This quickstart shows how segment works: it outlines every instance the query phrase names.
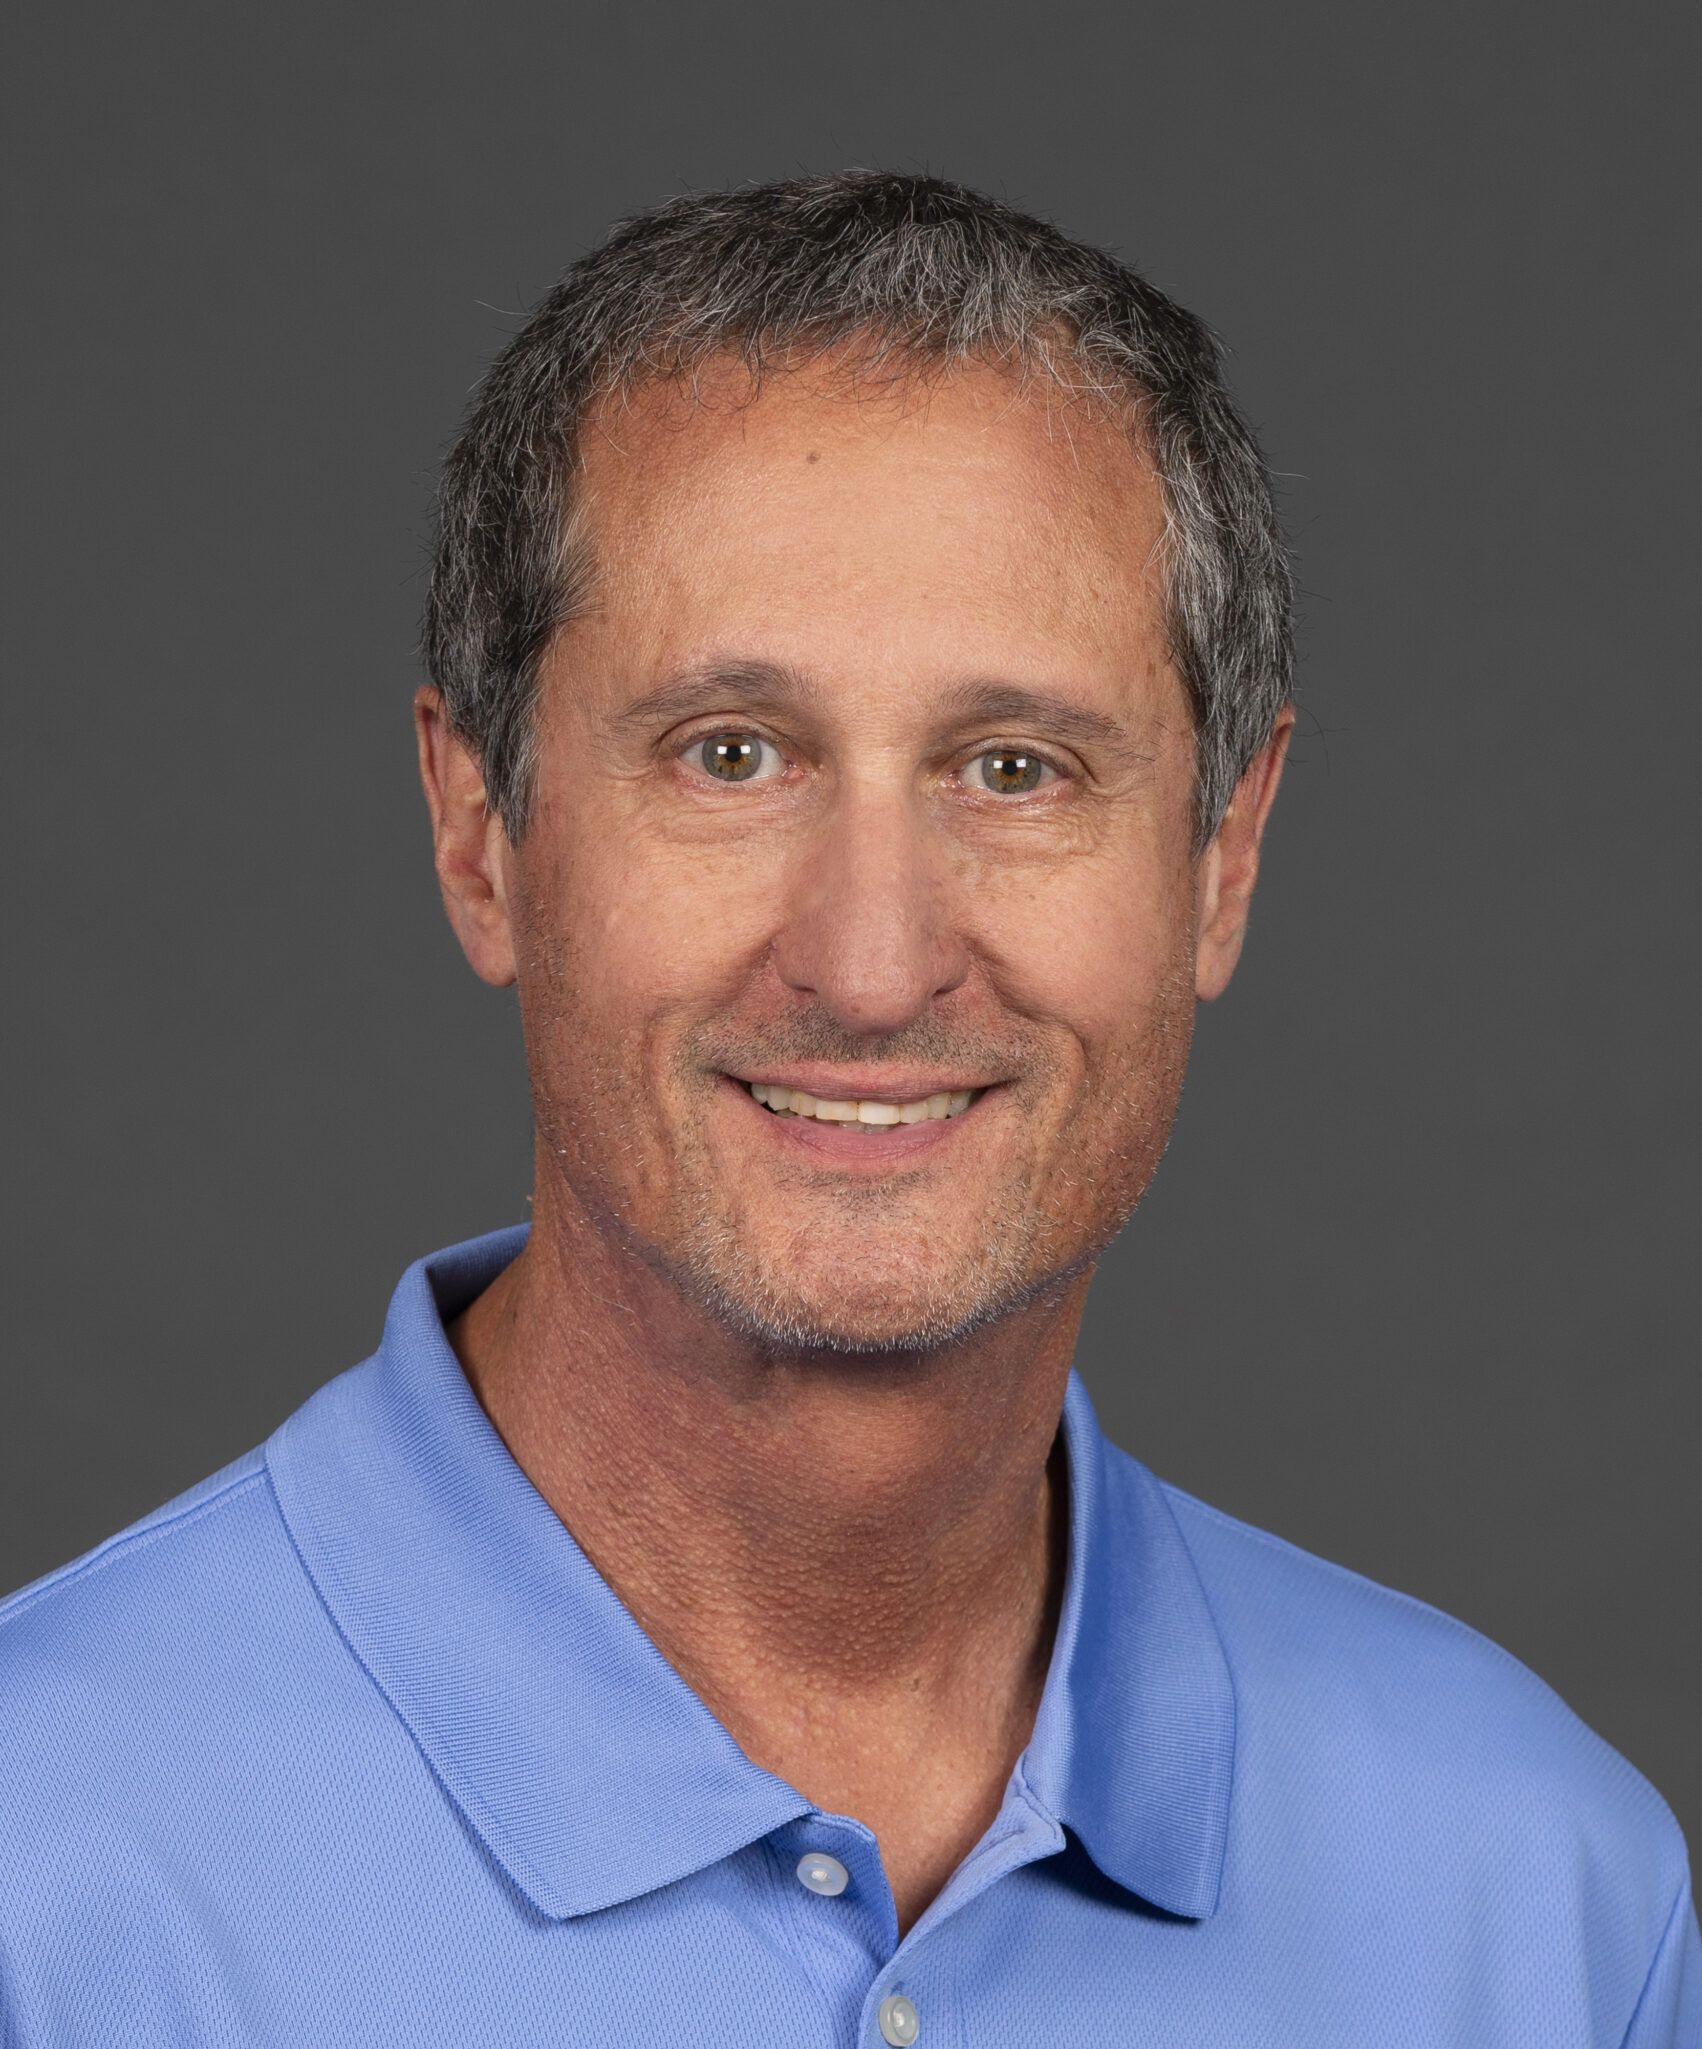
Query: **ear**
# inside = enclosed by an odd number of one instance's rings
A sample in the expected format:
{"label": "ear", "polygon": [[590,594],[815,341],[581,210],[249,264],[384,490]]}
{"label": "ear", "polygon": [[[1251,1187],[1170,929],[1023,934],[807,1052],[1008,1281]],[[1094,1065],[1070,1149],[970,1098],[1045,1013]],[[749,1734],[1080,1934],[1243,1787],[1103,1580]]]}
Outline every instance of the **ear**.
{"label": "ear", "polygon": [[1196,994],[1202,1000],[1214,1000],[1227,987],[1241,952],[1258,868],[1260,844],[1268,814],[1278,786],[1296,716],[1293,705],[1286,705],[1279,715],[1271,737],[1245,770],[1215,835],[1196,867]]}
{"label": "ear", "polygon": [[469,747],[451,730],[440,691],[431,686],[420,686],[413,701],[421,778],[431,819],[436,867],[446,914],[474,971],[491,986],[506,987],[517,979],[515,946],[508,911],[507,839],[498,815],[488,809],[482,772]]}

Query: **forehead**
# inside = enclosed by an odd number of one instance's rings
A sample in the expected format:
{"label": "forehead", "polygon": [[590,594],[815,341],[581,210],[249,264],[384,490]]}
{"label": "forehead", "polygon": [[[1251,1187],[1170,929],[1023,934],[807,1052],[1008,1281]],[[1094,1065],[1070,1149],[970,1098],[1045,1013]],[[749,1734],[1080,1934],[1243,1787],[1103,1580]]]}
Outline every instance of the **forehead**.
{"label": "forehead", "polygon": [[984,364],[875,376],[831,357],[752,377],[737,361],[713,361],[686,379],[652,383],[601,401],[583,423],[578,444],[578,514],[592,565],[591,612],[650,630],[749,631],[755,605],[769,633],[843,624],[890,635],[981,636],[1102,651],[1133,636],[1147,644],[1162,622],[1158,548],[1164,525],[1162,494],[1148,461],[1121,421],[1047,377]]}

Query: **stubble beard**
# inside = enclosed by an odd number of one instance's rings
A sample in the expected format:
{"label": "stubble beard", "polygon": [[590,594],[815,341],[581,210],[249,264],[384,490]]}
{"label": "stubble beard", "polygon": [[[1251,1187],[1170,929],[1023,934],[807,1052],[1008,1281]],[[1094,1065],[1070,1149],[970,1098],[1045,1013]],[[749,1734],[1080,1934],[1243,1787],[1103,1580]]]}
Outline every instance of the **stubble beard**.
{"label": "stubble beard", "polygon": [[[1062,1289],[1097,1262],[1134,1213],[1167,1147],[1180,1095],[1195,1014],[1191,952],[1178,951],[1161,980],[1138,1030],[1093,1068],[1051,1143],[1027,1150],[1023,1169],[978,1188],[942,1233],[934,1196],[912,1203],[902,1169],[891,1181],[833,1180],[823,1172],[792,1203],[800,1222],[777,1221],[791,1198],[779,1184],[763,1191],[755,1215],[695,1125],[671,1148],[661,1217],[642,1218],[615,1170],[626,1157],[639,1184],[647,1178],[631,1125],[601,1119],[592,1108],[645,1100],[649,1089],[631,1073],[615,1073],[553,974],[550,1045],[533,1063],[533,1098],[542,1146],[574,1207],[732,1335],[772,1354],[896,1355],[940,1351]],[[558,1071],[555,1048],[573,1049]]]}

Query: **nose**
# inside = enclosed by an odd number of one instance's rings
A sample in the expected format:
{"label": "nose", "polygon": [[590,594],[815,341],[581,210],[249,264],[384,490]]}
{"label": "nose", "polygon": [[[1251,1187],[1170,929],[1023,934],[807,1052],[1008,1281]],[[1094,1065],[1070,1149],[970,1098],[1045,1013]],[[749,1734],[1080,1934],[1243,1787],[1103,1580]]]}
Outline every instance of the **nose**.
{"label": "nose", "polygon": [[934,999],[956,989],[967,976],[971,954],[953,911],[953,892],[943,853],[910,793],[866,787],[843,787],[798,856],[785,892],[783,920],[771,950],[776,970],[789,988],[812,996],[846,1031],[874,1035],[900,1031],[915,1021]]}

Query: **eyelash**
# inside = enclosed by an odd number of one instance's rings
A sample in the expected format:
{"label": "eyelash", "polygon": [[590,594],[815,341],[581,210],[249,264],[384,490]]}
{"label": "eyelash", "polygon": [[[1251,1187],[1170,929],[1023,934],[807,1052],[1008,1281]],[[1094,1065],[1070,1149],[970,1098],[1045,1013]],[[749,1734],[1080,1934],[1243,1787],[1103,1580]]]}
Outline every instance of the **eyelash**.
{"label": "eyelash", "polygon": [[[1048,771],[1049,780],[1043,780],[1038,788],[1052,787],[1052,783],[1073,780],[1073,774],[1039,750],[1022,743],[995,742],[980,749],[964,763],[964,767],[1001,753],[1019,755],[1038,762]],[[738,725],[715,727],[701,730],[692,735],[675,749],[675,759],[685,761],[707,741],[724,736],[752,739],[784,758],[784,752],[771,738],[752,727]],[[713,785],[717,780],[702,770],[698,780]],[[1002,794],[984,788],[975,794],[993,797]],[[751,780],[774,781],[777,777],[760,777]],[[739,786],[729,782],[718,786],[731,788]]]}

